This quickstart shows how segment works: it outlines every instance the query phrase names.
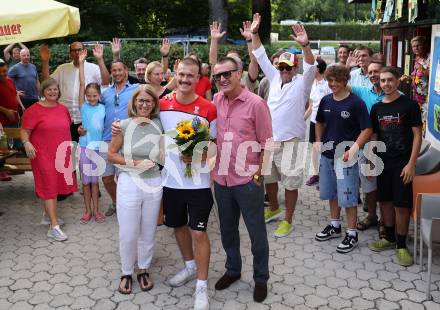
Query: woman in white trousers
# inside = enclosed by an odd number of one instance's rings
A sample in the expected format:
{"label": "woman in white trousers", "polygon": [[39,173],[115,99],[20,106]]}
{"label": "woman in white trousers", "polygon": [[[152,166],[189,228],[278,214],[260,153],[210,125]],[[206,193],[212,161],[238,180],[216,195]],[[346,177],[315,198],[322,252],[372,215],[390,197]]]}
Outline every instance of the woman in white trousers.
{"label": "woman in white trousers", "polygon": [[132,290],[132,276],[136,259],[137,258],[139,272],[137,277],[141,291],[147,291],[153,288],[153,283],[147,270],[150,266],[154,252],[155,236],[162,195],[162,188],[159,165],[161,154],[160,147],[163,130],[160,121],[157,117],[159,110],[159,100],[153,88],[148,85],[141,85],[133,94],[127,107],[129,118],[120,122],[121,133],[113,136],[108,151],[108,159],[120,169],[117,185],[117,215],[119,226],[119,233],[121,264],[122,275],[118,290],[121,294],[130,294]]}

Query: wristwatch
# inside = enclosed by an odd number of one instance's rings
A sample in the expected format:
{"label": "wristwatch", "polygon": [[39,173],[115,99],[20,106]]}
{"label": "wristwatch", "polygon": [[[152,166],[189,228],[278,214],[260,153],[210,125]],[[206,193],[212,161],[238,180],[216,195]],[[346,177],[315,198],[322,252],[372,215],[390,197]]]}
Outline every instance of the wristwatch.
{"label": "wristwatch", "polygon": [[259,182],[257,183],[261,183],[264,179],[265,178],[261,175],[256,175],[256,173],[253,177],[254,181]]}
{"label": "wristwatch", "polygon": [[306,44],[302,45],[300,45],[304,48],[310,45],[310,44],[309,40]]}

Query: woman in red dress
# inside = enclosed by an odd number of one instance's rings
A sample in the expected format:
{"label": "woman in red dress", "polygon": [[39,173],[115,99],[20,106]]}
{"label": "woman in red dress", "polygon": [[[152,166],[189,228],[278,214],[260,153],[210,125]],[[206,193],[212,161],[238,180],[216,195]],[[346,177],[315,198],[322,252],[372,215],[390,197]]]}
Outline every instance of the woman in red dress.
{"label": "woman in red dress", "polygon": [[21,139],[27,155],[31,159],[32,171],[34,176],[35,190],[37,197],[44,201],[44,208],[46,213],[49,217],[51,223],[47,236],[58,241],[63,241],[67,239],[66,234],[60,229],[57,216],[57,196],[61,194],[65,195],[75,192],[77,189],[76,179],[73,168],[71,163],[70,128],[71,121],[68,109],[63,105],[58,102],[60,95],[59,84],[53,79],[48,79],[41,84],[41,95],[44,99],[26,109],[23,115],[21,133]]}

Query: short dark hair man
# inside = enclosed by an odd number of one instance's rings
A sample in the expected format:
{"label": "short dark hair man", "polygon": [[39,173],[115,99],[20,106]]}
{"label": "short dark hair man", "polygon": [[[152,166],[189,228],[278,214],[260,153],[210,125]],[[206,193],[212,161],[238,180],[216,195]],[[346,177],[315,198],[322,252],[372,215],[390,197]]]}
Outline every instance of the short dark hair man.
{"label": "short dark hair man", "polygon": [[338,49],[338,53],[337,55],[339,62],[339,64],[346,65],[347,60],[349,56],[350,51],[350,47],[349,46],[345,44],[341,44]]}
{"label": "short dark hair man", "polygon": [[378,189],[378,200],[381,206],[385,228],[385,236],[369,245],[370,249],[377,252],[395,248],[398,263],[403,266],[409,266],[413,264],[413,259],[406,246],[406,241],[411,213],[413,196],[412,191],[412,183],[415,172],[415,168],[422,141],[422,127],[421,112],[418,104],[414,101],[403,95],[398,91],[400,75],[397,69],[392,67],[386,67],[381,70],[380,77],[380,85],[385,94],[381,102],[373,106],[371,112],[371,118],[373,126],[373,133],[372,140],[382,141],[386,146],[386,152],[378,152],[384,166],[384,171],[377,177]]}
{"label": "short dark hair man", "polygon": [[373,53],[371,49],[365,46],[362,46],[358,48],[355,56],[350,56],[346,64],[347,67],[351,67],[358,66],[359,68],[351,71],[350,75],[349,86],[362,86],[371,87],[372,85],[367,73],[368,69],[368,65],[370,64],[372,59]]}

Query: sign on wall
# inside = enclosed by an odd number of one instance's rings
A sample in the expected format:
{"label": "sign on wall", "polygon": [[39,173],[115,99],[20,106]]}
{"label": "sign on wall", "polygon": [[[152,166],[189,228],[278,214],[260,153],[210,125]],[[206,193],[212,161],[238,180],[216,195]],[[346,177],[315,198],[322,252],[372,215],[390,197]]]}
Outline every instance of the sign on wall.
{"label": "sign on wall", "polygon": [[428,99],[428,108],[427,125],[428,133],[426,137],[431,143],[435,147],[440,150],[440,25],[435,25],[437,26],[433,26],[433,32],[432,39],[433,45],[431,48],[431,56],[432,54],[431,62],[430,81]]}

